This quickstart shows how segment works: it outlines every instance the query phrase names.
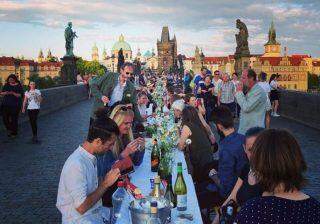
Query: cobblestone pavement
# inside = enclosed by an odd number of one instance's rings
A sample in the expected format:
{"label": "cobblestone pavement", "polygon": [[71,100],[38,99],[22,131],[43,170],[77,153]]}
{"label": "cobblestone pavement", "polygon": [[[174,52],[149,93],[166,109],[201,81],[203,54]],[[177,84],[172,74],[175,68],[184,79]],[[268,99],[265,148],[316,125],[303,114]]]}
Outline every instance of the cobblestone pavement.
{"label": "cobblestone pavement", "polygon": [[[89,115],[92,103],[88,101],[84,101],[77,104],[51,114],[39,118],[39,136],[42,141],[41,145],[33,145],[28,143],[30,139],[31,131],[28,123],[24,123],[21,129],[21,136],[13,142],[7,143],[2,142],[5,138],[1,132],[0,135],[0,223],[61,223],[61,218],[59,212],[55,207],[57,191],[60,173],[63,165],[68,156],[73,152],[78,145],[86,137],[89,120]],[[272,121],[272,127],[288,128],[297,137],[302,146],[309,168],[307,175],[310,181],[305,191],[320,199],[320,175],[319,171],[320,149],[320,132],[291,121],[281,118],[277,118]]]}

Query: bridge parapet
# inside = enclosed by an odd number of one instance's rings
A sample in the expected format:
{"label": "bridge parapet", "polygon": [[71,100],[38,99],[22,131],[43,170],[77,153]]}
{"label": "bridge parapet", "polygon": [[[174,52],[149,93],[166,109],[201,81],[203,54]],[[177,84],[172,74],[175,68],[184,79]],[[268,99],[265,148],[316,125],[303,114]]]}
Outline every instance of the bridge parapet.
{"label": "bridge parapet", "polygon": [[280,106],[280,114],[285,117],[297,121],[314,128],[320,129],[320,94],[314,93],[308,93],[296,91],[283,90],[285,91],[281,91]]}

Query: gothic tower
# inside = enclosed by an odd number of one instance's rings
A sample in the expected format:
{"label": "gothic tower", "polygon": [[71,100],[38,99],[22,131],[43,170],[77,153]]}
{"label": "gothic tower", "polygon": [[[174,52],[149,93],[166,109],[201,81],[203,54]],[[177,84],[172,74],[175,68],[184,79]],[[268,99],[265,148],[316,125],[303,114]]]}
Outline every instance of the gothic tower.
{"label": "gothic tower", "polygon": [[39,54],[37,60],[39,63],[43,62],[44,60],[44,55],[42,49],[40,49]]}
{"label": "gothic tower", "polygon": [[175,68],[175,67],[177,63],[177,43],[175,35],[173,39],[170,39],[169,30],[167,26],[163,27],[160,42],[158,38],[157,42],[158,62],[158,71],[159,73],[163,71],[167,72],[171,69]]}
{"label": "gothic tower", "polygon": [[264,57],[280,57],[281,55],[281,44],[276,41],[276,31],[274,27],[274,22],[272,21],[269,29],[268,36],[268,42],[264,45],[265,47],[265,52],[263,56]]}
{"label": "gothic tower", "polygon": [[96,45],[96,42],[92,48],[92,61],[99,61],[99,58],[98,49]]}

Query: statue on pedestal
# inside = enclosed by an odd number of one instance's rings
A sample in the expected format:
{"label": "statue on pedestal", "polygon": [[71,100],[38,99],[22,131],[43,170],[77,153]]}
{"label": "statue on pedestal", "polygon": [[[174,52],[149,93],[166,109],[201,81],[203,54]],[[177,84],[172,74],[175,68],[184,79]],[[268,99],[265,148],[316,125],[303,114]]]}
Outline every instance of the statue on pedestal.
{"label": "statue on pedestal", "polygon": [[72,57],[74,56],[73,51],[73,40],[77,37],[76,32],[73,32],[72,27],[72,22],[69,22],[64,34],[66,43],[65,42],[66,54],[65,56],[69,56]]}
{"label": "statue on pedestal", "polygon": [[72,30],[72,22],[69,22],[67,27],[64,32],[65,40],[66,55],[62,58],[61,59],[63,63],[63,65],[61,68],[61,75],[60,73],[61,79],[61,83],[66,85],[75,84],[76,84],[77,69],[76,64],[77,58],[74,56],[73,51],[74,46],[73,45],[73,40],[77,37],[76,33]]}
{"label": "statue on pedestal", "polygon": [[235,55],[244,56],[250,56],[250,53],[248,45],[248,38],[249,34],[248,33],[247,26],[239,19],[237,19],[236,22],[236,26],[239,30],[239,33],[235,35],[237,45]]}

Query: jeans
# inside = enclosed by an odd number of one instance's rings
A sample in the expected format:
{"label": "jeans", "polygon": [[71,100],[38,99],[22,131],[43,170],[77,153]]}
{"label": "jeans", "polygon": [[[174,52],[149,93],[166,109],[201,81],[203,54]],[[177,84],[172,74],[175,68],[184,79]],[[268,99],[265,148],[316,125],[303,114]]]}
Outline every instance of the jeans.
{"label": "jeans", "polygon": [[3,122],[8,132],[8,134],[13,135],[17,135],[18,133],[18,116],[19,118],[20,107],[14,107],[6,106],[2,106],[2,112]]}
{"label": "jeans", "polygon": [[33,136],[36,137],[37,135],[37,120],[39,112],[39,109],[31,109],[29,110],[28,108],[28,114],[32,130]]}

